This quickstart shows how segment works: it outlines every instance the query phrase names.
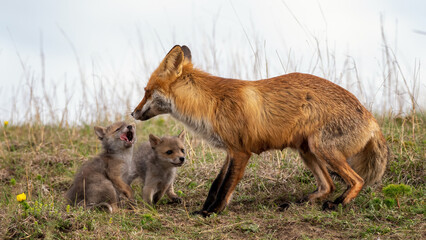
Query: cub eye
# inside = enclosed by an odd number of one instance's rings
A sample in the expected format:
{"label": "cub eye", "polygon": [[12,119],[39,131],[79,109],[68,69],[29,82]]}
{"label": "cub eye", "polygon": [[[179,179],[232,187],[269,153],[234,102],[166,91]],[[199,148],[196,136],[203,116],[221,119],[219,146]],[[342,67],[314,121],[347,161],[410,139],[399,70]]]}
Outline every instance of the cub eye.
{"label": "cub eye", "polygon": [[115,132],[117,132],[122,128],[120,127],[116,129]]}
{"label": "cub eye", "polygon": [[184,153],[185,153],[185,149],[181,149],[181,152]]}
{"label": "cub eye", "polygon": [[168,155],[170,155],[174,152],[172,150],[168,150],[166,153]]}

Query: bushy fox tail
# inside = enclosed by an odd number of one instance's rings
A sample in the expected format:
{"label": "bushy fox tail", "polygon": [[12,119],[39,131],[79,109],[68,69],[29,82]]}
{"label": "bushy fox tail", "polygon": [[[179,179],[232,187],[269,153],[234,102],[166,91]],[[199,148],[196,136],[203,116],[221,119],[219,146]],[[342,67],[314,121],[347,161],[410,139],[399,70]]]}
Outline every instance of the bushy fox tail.
{"label": "bushy fox tail", "polygon": [[362,177],[364,181],[364,186],[371,185],[375,183],[380,181],[384,173],[388,159],[390,158],[390,152],[385,139],[382,134],[380,130],[379,130],[374,133],[373,137],[369,140],[365,146],[360,152],[347,160],[356,173]]}

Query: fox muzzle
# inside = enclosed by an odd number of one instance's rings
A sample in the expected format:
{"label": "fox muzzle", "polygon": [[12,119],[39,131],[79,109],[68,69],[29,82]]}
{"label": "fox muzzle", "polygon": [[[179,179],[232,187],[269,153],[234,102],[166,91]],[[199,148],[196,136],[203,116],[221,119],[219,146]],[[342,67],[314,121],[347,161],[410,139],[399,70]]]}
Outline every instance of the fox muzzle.
{"label": "fox muzzle", "polygon": [[140,110],[136,110],[131,113],[131,116],[137,120],[139,120],[144,121],[149,119],[155,116],[156,115],[152,115],[152,117],[149,113],[149,109],[146,109],[148,110],[143,112]]}

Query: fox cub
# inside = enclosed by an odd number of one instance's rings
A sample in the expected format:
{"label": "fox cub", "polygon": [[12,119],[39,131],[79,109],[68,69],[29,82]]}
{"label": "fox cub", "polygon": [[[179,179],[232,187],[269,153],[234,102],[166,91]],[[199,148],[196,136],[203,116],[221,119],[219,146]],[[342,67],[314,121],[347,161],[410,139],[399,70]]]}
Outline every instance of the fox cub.
{"label": "fox cub", "polygon": [[131,164],[130,171],[123,177],[129,186],[136,178],[140,178],[144,184],[143,189],[143,200],[149,204],[156,204],[162,197],[165,193],[171,199],[173,203],[181,203],[182,201],[174,191],[173,185],[176,175],[176,169],[184,164],[185,158],[184,137],[185,133],[181,132],[177,137],[168,137],[168,136],[160,138],[151,134],[149,136],[149,142],[142,143],[133,156],[133,160]]}
{"label": "fox cub", "polygon": [[129,185],[123,181],[122,176],[132,159],[133,151],[133,146],[136,140],[135,129],[135,124],[127,124],[124,122],[117,122],[105,128],[98,126],[94,127],[96,134],[102,143],[103,152],[91,160],[83,164],[77,173],[70,189],[66,192],[65,196],[70,204],[82,205],[86,208],[101,207],[105,207],[110,213],[117,211],[119,199],[121,193],[131,200],[133,197],[132,191]]}

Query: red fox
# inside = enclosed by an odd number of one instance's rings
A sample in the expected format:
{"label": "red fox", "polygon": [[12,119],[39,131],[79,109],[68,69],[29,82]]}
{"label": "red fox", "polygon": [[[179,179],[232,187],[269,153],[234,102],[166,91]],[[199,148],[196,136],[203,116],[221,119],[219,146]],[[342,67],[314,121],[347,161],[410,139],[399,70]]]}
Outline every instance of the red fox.
{"label": "red fox", "polygon": [[328,195],[334,191],[335,187],[329,174],[328,169],[340,175],[348,186],[347,190],[333,202],[326,200],[322,209],[334,209],[340,203],[347,204],[358,195],[364,185],[372,184],[380,180],[384,173],[389,153],[386,142],[374,117],[359,101],[355,96],[341,87],[325,79],[308,74],[294,73],[257,81],[248,81],[216,77],[193,67],[189,47],[176,45],[170,51],[151,76],[145,89],[145,96],[131,115],[136,119],[143,121],[167,112],[215,146],[227,151],[227,158],[220,172],[211,187],[201,211],[195,212],[205,216],[222,211],[228,203],[237,184],[243,176],[248,161],[252,153],[258,154],[269,149],[283,149],[287,147],[297,149],[306,166],[312,171],[317,183],[317,190],[310,194],[305,199],[311,201],[326,199]]}

